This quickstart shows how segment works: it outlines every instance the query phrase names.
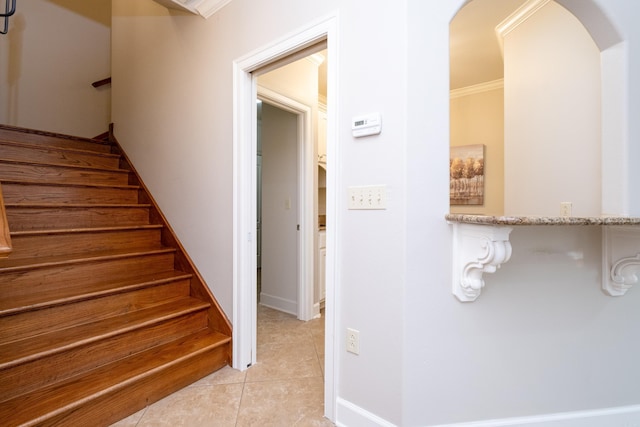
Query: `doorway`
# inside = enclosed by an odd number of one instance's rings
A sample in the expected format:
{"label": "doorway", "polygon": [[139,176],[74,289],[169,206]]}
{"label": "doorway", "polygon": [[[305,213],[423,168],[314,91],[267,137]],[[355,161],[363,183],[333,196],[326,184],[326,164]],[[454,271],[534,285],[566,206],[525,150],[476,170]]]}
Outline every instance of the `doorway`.
{"label": "doorway", "polygon": [[302,284],[300,271],[300,262],[307,242],[299,238],[300,230],[300,214],[304,215],[304,207],[300,205],[299,189],[301,182],[298,161],[298,152],[308,141],[299,141],[299,115],[271,103],[258,92],[258,145],[257,160],[258,202],[257,209],[258,275],[257,297],[259,304],[299,317],[298,285]]}
{"label": "doorway", "polygon": [[[332,53],[337,51],[337,17],[329,16],[325,20],[303,29],[283,40],[278,41],[234,62],[234,254],[233,367],[243,370],[256,361],[257,283],[257,238],[256,233],[257,191],[256,102],[258,90],[257,74],[308,55],[319,42],[325,42],[328,56],[327,83],[327,136],[326,219],[327,223],[326,266],[325,331],[324,408],[326,417],[335,421],[335,411],[337,359],[335,355],[335,292],[337,275],[335,265],[338,250],[335,236],[338,230],[336,186],[338,170],[333,167],[339,156],[335,139],[335,117],[336,78],[338,65]],[[313,234],[316,220],[301,220],[301,233]]]}

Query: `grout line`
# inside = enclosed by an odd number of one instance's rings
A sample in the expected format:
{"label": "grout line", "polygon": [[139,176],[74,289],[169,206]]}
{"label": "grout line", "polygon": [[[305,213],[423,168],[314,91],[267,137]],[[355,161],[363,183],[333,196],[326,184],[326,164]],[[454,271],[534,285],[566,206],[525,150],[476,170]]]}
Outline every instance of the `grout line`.
{"label": "grout line", "polygon": [[240,399],[238,405],[238,407],[236,413],[235,426],[237,427],[238,423],[239,416],[242,405],[242,403],[244,396],[246,384],[246,376],[245,374],[245,379],[242,386],[242,390],[240,395]]}

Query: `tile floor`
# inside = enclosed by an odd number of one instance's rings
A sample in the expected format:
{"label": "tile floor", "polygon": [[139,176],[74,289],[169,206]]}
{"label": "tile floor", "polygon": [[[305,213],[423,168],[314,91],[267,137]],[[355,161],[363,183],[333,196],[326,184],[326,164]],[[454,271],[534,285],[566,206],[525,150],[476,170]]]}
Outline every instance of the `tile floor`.
{"label": "tile floor", "polygon": [[122,420],[110,427],[188,426],[193,427],[244,427],[248,426],[273,427],[334,426],[331,422],[323,417],[324,317],[307,322],[298,321],[294,316],[258,305],[258,320],[257,364],[243,372],[226,367]]}

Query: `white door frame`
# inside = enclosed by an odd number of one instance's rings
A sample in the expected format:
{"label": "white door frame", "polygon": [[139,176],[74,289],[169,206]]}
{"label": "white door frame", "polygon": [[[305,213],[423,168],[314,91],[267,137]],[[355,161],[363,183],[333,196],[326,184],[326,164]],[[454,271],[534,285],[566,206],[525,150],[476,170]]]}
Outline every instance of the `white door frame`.
{"label": "white door frame", "polygon": [[256,274],[256,184],[257,120],[256,116],[257,78],[252,73],[326,39],[328,55],[327,88],[327,250],[325,312],[325,382],[324,399],[325,415],[334,422],[336,418],[337,378],[338,366],[336,334],[336,304],[335,291],[337,287],[339,250],[336,237],[339,233],[340,223],[337,213],[340,204],[337,195],[339,151],[336,141],[337,105],[337,72],[338,68],[337,15],[332,15],[245,56],[233,62],[233,92],[234,100],[233,133],[234,172],[233,183],[233,318],[233,367],[243,370],[255,362],[257,309]]}
{"label": "white door frame", "polygon": [[283,95],[258,85],[257,90],[257,98],[264,102],[296,115],[297,123],[298,200],[298,215],[299,229],[297,247],[297,318],[304,321],[311,320],[314,316],[314,232],[315,228],[314,213],[314,180],[313,169],[315,164],[314,159],[314,149],[312,133],[311,107],[298,102]]}

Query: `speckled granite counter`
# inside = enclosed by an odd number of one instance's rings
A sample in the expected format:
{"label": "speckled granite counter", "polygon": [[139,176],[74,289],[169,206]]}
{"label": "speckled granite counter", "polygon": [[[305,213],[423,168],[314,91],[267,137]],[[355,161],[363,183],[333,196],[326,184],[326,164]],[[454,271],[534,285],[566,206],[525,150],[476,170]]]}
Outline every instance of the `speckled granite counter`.
{"label": "speckled granite counter", "polygon": [[640,218],[636,217],[615,217],[611,216],[605,217],[554,217],[532,216],[494,216],[480,215],[458,214],[449,214],[444,217],[448,222],[459,223],[489,225],[520,226],[551,225],[640,225]]}

